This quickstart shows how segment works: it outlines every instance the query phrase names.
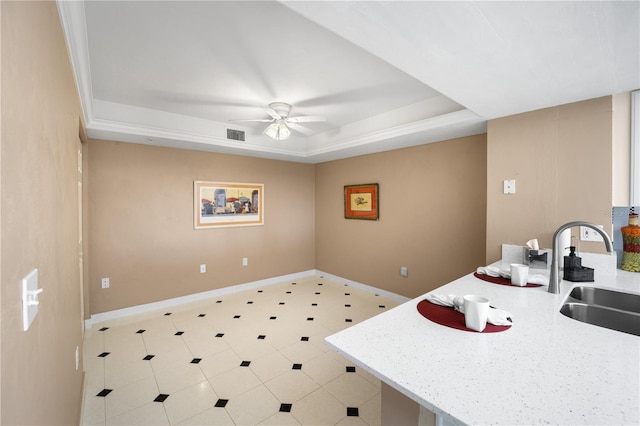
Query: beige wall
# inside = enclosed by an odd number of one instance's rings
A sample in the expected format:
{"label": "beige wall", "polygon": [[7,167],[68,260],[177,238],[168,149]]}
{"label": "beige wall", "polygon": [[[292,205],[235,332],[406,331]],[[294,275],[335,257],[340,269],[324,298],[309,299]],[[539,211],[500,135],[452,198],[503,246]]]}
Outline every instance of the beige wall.
{"label": "beige wall", "polygon": [[[91,313],[98,313],[313,269],[314,263],[314,165],[105,141],[89,140],[89,210],[90,304]],[[264,184],[265,226],[193,230],[193,184],[194,180],[258,183]],[[110,277],[110,289],[101,289],[100,281],[102,277]],[[207,264],[207,273],[199,274],[199,264]],[[243,257],[248,257],[248,266],[242,267]]]}
{"label": "beige wall", "polygon": [[630,199],[630,173],[631,151],[631,92],[622,93],[614,95],[612,99],[613,105],[612,140],[613,164],[613,206],[624,206],[629,205]]}
{"label": "beige wall", "polygon": [[[415,297],[472,271],[485,260],[486,162],[486,134],[320,164],[316,166],[316,268],[329,273],[409,297]],[[344,185],[376,183],[380,186],[380,221],[350,220],[344,219]],[[402,277],[399,272],[401,266],[408,266],[408,278]]]}
{"label": "beige wall", "polygon": [[[603,225],[606,232],[611,236],[612,179],[612,97],[604,97],[492,120],[488,124],[487,159],[487,263],[499,260],[502,243],[524,245],[530,238],[538,238],[542,247],[550,247],[552,235],[560,225],[570,221],[583,220]],[[503,195],[503,183],[504,179],[515,179],[517,192],[513,195]],[[584,251],[600,251],[601,243],[580,242],[580,248]]]}
{"label": "beige wall", "polygon": [[[2,358],[1,373],[2,416],[0,422],[4,425],[28,424],[69,425],[78,423],[82,388],[82,364],[77,371],[75,367],[75,349],[82,346],[82,322],[80,293],[77,166],[77,159],[80,107],[55,2],[3,2],[1,6],[2,78],[1,217],[1,290],[2,294],[1,325]],[[28,331],[22,330],[21,281],[34,267],[39,269],[40,300],[39,313]]]}

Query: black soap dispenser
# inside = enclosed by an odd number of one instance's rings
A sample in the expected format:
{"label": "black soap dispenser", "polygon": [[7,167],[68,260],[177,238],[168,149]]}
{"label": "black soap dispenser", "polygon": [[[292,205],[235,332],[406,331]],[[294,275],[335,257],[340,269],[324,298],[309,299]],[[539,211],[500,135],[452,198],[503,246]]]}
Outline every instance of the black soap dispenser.
{"label": "black soap dispenser", "polygon": [[577,282],[594,282],[594,270],[591,268],[583,267],[581,257],[577,256],[575,252],[576,248],[575,246],[569,246],[570,252],[568,256],[564,256],[564,272],[563,279],[568,281]]}
{"label": "black soap dispenser", "polygon": [[564,256],[564,266],[565,274],[566,276],[566,271],[580,269],[582,265],[581,264],[582,259],[575,254],[576,246],[569,246],[570,252],[568,256]]}

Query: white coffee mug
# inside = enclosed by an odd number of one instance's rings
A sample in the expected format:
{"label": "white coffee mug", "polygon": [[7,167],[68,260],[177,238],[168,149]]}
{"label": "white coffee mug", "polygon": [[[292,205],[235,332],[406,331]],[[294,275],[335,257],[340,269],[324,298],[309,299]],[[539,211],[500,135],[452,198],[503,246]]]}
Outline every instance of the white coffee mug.
{"label": "white coffee mug", "polygon": [[466,327],[473,330],[481,332],[485,329],[487,321],[489,309],[489,300],[485,297],[474,295],[465,295],[463,298],[464,302],[465,322]]}
{"label": "white coffee mug", "polygon": [[522,264],[514,264],[509,265],[511,266],[511,283],[518,286],[525,286],[527,285],[529,270],[529,266]]}

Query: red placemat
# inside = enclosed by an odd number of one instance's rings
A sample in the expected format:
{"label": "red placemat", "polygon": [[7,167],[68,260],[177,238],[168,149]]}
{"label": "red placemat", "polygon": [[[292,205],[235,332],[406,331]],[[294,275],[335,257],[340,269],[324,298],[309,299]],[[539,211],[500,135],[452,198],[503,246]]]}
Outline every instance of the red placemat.
{"label": "red placemat", "polygon": [[520,288],[525,287],[539,287],[543,285],[538,284],[528,283],[524,286],[519,286],[512,284],[510,280],[502,277],[495,277],[483,274],[479,274],[475,271],[474,276],[477,278],[489,282],[497,284],[518,287]]}
{"label": "red placemat", "polygon": [[[423,300],[418,303],[417,308],[418,312],[425,318],[438,324],[465,331],[478,333],[477,332],[466,327],[464,315],[452,308],[434,304],[426,300]],[[512,326],[499,326],[487,323],[486,327],[482,333],[491,333],[504,331],[510,328]]]}

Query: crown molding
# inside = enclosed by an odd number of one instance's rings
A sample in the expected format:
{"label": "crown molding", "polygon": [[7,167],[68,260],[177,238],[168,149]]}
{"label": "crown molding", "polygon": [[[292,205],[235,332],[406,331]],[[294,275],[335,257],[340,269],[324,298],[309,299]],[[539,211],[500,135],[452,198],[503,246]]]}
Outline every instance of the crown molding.
{"label": "crown molding", "polygon": [[486,121],[468,109],[458,111],[393,127],[372,132],[366,134],[343,139],[313,148],[307,150],[307,155],[310,156],[325,154],[329,152],[367,145],[385,140],[393,139],[418,133],[422,133],[450,127],[463,125],[465,126],[485,123]]}
{"label": "crown molding", "polygon": [[292,158],[305,158],[305,151],[275,147],[253,142],[243,141],[237,141],[205,134],[135,124],[101,119],[94,119],[87,127],[88,136],[95,139],[106,139],[124,142],[153,145],[177,148],[184,148],[184,142],[190,145],[189,149],[230,153],[248,155],[252,152],[258,153],[259,158],[263,154],[274,154],[278,156],[286,156]]}
{"label": "crown molding", "polygon": [[56,2],[60,18],[61,24],[63,28],[79,95],[82,108],[84,114],[85,122],[88,123],[93,119],[93,101],[87,31],[84,5],[84,1],[69,1],[57,0]]}
{"label": "crown molding", "polygon": [[467,109],[435,117],[369,133],[365,135],[346,138],[321,146],[309,148],[303,143],[290,142],[277,147],[270,141],[234,141],[208,134],[102,119],[93,119],[87,126],[87,134],[92,138],[167,147],[205,151],[309,163],[315,163],[346,158],[352,156],[413,146],[459,137],[469,136],[486,132],[486,121]]}

